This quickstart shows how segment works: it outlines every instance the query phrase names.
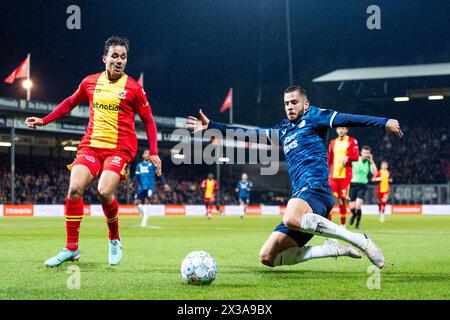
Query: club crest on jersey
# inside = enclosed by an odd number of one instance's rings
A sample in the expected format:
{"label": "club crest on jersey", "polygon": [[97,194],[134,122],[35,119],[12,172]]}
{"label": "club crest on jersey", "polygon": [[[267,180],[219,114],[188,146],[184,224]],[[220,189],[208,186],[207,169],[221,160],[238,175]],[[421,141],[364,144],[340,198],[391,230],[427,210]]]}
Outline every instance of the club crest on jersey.
{"label": "club crest on jersey", "polygon": [[127,90],[123,90],[119,92],[119,99],[124,99],[126,98]]}
{"label": "club crest on jersey", "polygon": [[286,129],[283,129],[282,132],[283,135],[287,134],[286,133]]}
{"label": "club crest on jersey", "polygon": [[303,128],[305,126],[306,122],[305,120],[302,120],[299,125],[299,128]]}

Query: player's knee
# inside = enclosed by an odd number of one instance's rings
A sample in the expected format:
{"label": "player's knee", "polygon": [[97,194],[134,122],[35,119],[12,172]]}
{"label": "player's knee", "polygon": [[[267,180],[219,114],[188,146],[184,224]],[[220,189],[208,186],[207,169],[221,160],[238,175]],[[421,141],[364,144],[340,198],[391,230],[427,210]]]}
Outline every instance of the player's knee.
{"label": "player's knee", "polygon": [[98,194],[101,199],[108,199],[112,197],[113,196],[113,192],[106,187],[100,187],[100,185],[97,189]]}
{"label": "player's knee", "polygon": [[283,224],[287,227],[291,229],[298,229],[300,225],[300,220],[298,217],[290,215],[284,215],[283,218]]}
{"label": "player's knee", "polygon": [[77,185],[70,185],[69,187],[68,194],[68,198],[71,199],[75,200],[76,199],[81,199],[83,195],[84,191],[82,187]]}
{"label": "player's knee", "polygon": [[260,252],[259,256],[260,260],[261,263],[266,266],[273,267],[274,258],[273,256],[269,254],[264,252]]}

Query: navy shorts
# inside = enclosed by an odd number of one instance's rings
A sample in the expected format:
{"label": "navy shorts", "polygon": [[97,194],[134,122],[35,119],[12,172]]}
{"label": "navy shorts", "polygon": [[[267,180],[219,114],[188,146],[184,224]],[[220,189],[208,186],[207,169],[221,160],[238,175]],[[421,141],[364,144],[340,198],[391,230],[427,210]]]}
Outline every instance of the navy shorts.
{"label": "navy shorts", "polygon": [[[291,198],[299,198],[307,202],[315,214],[328,218],[329,215],[334,205],[334,198],[330,187],[327,182],[323,182],[319,183],[315,182],[316,183],[310,183],[298,191],[294,192]],[[299,247],[303,247],[314,235],[297,230],[290,229],[281,222],[274,230],[285,234],[295,240]]]}
{"label": "navy shorts", "polygon": [[244,202],[242,203],[248,204],[250,200],[249,197],[250,196],[242,196],[240,197],[239,198],[239,202]]}
{"label": "navy shorts", "polygon": [[135,198],[141,200],[141,201],[145,201],[147,199],[151,199],[154,195],[154,191],[150,189],[146,190],[142,190],[138,191],[138,192],[135,196]]}

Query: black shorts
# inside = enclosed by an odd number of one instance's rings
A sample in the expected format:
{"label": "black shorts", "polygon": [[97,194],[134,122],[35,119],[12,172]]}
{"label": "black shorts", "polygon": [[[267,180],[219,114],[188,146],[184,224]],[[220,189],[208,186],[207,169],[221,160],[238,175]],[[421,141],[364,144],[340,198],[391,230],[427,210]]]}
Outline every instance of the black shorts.
{"label": "black shorts", "polygon": [[350,188],[349,197],[350,195],[350,201],[355,201],[357,198],[362,199],[364,200],[368,189],[367,186],[367,184],[361,183],[351,183]]}

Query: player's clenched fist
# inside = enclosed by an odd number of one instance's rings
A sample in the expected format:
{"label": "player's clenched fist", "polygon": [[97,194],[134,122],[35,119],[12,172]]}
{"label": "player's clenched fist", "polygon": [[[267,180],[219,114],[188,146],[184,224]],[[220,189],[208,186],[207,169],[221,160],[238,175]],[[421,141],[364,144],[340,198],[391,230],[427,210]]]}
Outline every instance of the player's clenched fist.
{"label": "player's clenched fist", "polygon": [[33,117],[28,117],[30,118],[26,118],[25,123],[29,129],[30,128],[36,129],[37,126],[43,126],[44,124],[43,120],[41,118]]}
{"label": "player's clenched fist", "polygon": [[386,132],[389,133],[395,134],[400,138],[404,137],[403,136],[403,133],[401,129],[400,124],[397,119],[389,119],[385,126]]}

